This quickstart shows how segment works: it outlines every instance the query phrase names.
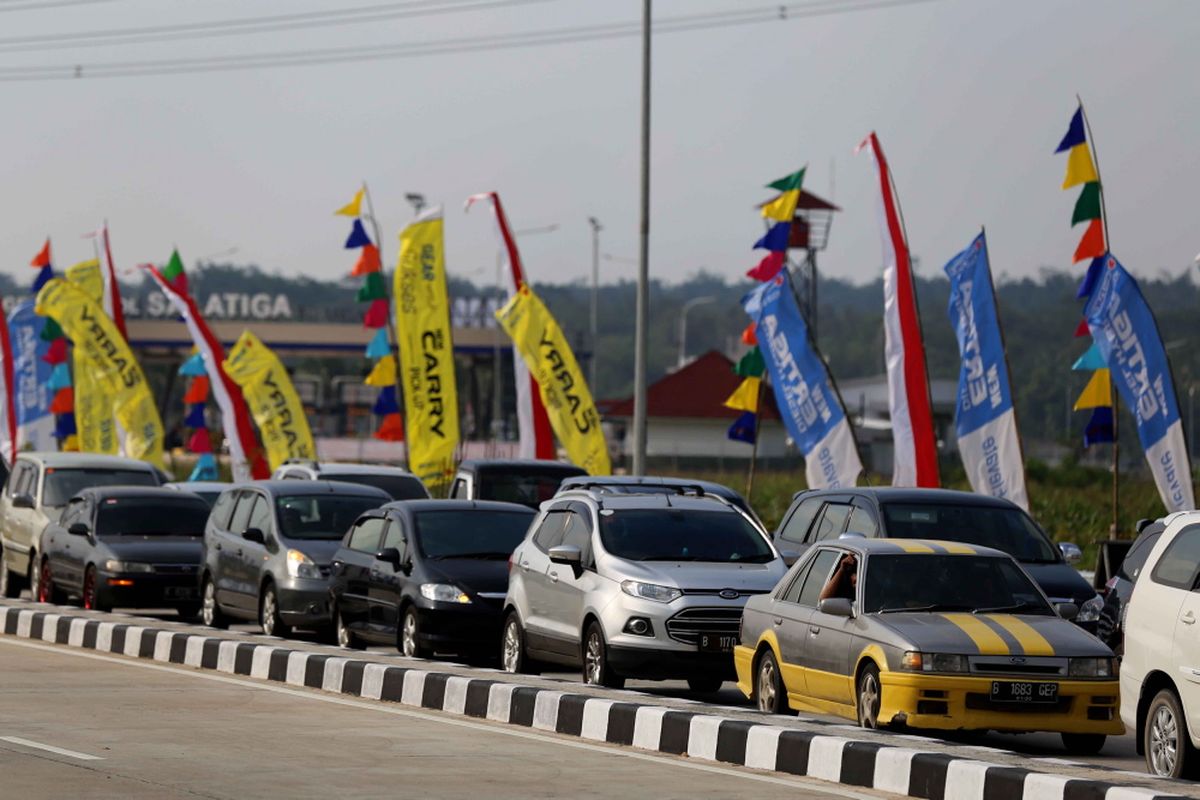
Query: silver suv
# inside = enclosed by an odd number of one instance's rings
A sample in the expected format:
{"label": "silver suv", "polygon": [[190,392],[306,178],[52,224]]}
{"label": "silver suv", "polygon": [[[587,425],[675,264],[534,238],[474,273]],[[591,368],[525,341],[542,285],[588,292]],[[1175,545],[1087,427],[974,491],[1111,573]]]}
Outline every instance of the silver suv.
{"label": "silver suv", "polygon": [[512,554],[501,649],[502,667],[509,672],[531,671],[535,662],[550,662],[582,668],[585,683],[620,688],[626,679],[686,679],[694,692],[714,691],[734,676],[731,652],[737,640],[743,606],[749,596],[770,592],[788,569],[769,539],[743,512],[712,495],[614,494],[591,490],[565,491],[543,504],[525,539]]}

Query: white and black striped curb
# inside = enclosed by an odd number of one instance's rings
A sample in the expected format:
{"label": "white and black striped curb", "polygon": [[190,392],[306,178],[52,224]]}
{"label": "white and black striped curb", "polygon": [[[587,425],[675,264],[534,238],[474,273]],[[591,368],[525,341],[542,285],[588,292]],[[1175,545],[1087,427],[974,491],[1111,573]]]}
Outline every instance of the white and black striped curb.
{"label": "white and black striped curb", "polygon": [[6,635],[245,676],[494,721],[652,751],[815,778],[932,800],[1171,800],[1181,796],[1158,793],[1152,789],[1070,777],[907,748],[652,705],[392,665],[270,645],[44,611],[0,606],[0,631]]}

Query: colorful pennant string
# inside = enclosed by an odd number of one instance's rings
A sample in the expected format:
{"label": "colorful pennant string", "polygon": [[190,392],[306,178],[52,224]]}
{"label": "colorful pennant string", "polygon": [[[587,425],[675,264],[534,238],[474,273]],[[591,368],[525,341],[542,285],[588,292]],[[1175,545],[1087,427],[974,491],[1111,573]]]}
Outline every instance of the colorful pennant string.
{"label": "colorful pennant string", "polygon": [[747,377],[742,382],[725,401],[724,405],[728,408],[739,411],[747,411],[757,413],[761,378],[755,377]]}
{"label": "colorful pennant string", "polygon": [[379,328],[376,333],[366,348],[365,354],[368,359],[375,360],[386,357],[390,352],[390,348],[387,337],[387,331],[383,328]]}
{"label": "colorful pennant string", "polygon": [[[192,379],[182,401],[188,405],[205,402],[207,400],[210,388],[209,380],[207,376],[198,376]],[[188,426],[191,427],[204,427],[202,426]]]}
{"label": "colorful pennant string", "polygon": [[188,479],[190,481],[218,481],[219,475],[216,460],[212,453],[201,453],[193,470]]}
{"label": "colorful pennant string", "polygon": [[727,432],[727,438],[734,441],[740,441],[750,444],[754,444],[756,438],[757,424],[757,417],[755,413],[749,411],[745,411],[734,420]]}
{"label": "colorful pennant string", "polygon": [[374,438],[385,441],[400,442],[404,440],[404,427],[400,413],[393,413],[385,416],[380,426],[374,435]]}

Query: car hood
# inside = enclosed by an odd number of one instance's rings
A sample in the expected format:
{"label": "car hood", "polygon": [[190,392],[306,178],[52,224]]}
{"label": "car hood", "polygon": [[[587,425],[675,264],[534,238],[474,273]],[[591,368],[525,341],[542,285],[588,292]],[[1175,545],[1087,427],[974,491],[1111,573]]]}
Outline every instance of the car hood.
{"label": "car hood", "polygon": [[282,545],[288,549],[295,549],[307,555],[312,561],[320,566],[328,566],[341,546],[341,540],[285,540]]}
{"label": "car hood", "polygon": [[167,564],[199,564],[202,558],[203,540],[200,536],[130,536],[106,538],[100,544],[116,559],[126,561]]}
{"label": "car hood", "polygon": [[720,590],[725,588],[758,592],[764,592],[772,590],[787,571],[782,559],[778,558],[764,564],[742,563],[664,562],[637,562],[615,559],[620,565],[611,572],[621,577],[688,590]]}
{"label": "car hood", "polygon": [[468,594],[489,593],[503,594],[507,591],[509,574],[507,559],[469,559],[450,558],[423,562],[423,569],[429,578],[435,581],[454,584],[465,590]]}
{"label": "car hood", "polygon": [[1096,596],[1096,591],[1073,566],[1063,563],[1020,563],[1023,568],[1052,601],[1068,601],[1079,605]]}
{"label": "car hood", "polygon": [[866,615],[894,633],[906,642],[905,648],[928,652],[970,655],[1023,656],[1111,656],[1111,651],[1097,639],[1072,623],[1056,616],[1034,615],[910,612]]}

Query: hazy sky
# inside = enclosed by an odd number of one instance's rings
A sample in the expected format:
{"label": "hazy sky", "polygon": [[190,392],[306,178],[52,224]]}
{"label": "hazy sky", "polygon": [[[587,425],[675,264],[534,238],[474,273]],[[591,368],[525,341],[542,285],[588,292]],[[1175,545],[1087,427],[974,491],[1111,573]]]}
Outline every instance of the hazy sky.
{"label": "hazy sky", "polygon": [[[1193,0],[939,0],[911,5],[657,36],[654,41],[651,275],[673,282],[701,268],[738,277],[758,259],[749,249],[762,227],[753,205],[770,195],[761,185],[809,163],[807,187],[843,206],[821,263],[824,273],[864,282],[879,272],[880,247],[871,164],[852,148],[874,128],[893,166],[911,246],[925,275],[939,268],[986,224],[996,273],[1032,276],[1040,265],[1066,266],[1083,229],[1068,226],[1077,191],[1060,191],[1066,158],[1052,154],[1081,93],[1091,118],[1107,194],[1113,250],[1135,274],[1182,271],[1200,250],[1196,199],[1200,183],[1200,3]],[[532,280],[560,282],[584,278],[590,271],[590,214],[602,220],[603,279],[632,278],[637,244],[640,41],[629,38],[372,62],[188,75],[0,83],[4,120],[0,138],[0,268],[31,280],[27,263],[47,233],[53,236],[58,267],[91,256],[90,244],[78,237],[108,217],[118,265],[165,259],[175,243],[187,262],[237,247],[232,259],[295,275],[333,278],[349,272],[356,254],[340,249],[350,226],[332,213],[367,178],[384,228],[384,259],[394,263],[398,232],[411,212],[404,193],[418,191],[445,205],[450,272],[487,281],[494,275],[494,232],[483,209],[464,215],[461,203],[470,192],[498,190],[517,229],[558,224],[557,232],[524,238],[521,248]],[[149,44],[5,52],[0,40],[0,77],[26,66],[114,62],[392,44],[637,20],[642,8],[637,0],[550,0],[495,9],[308,30]],[[0,0],[0,39],[388,4],[380,0],[114,0],[19,11],[51,0]],[[776,6],[759,0],[655,0],[655,18]]]}

